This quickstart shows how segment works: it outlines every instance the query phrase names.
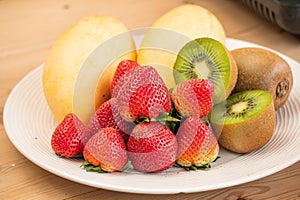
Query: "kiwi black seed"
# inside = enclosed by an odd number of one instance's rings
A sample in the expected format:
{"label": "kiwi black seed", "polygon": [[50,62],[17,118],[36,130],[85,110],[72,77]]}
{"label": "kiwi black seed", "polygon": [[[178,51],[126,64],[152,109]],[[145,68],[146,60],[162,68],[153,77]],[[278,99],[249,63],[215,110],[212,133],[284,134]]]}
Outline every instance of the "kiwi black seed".
{"label": "kiwi black seed", "polygon": [[190,78],[207,79],[211,80],[214,84],[215,88],[214,97],[214,102],[216,103],[221,101],[227,98],[231,92],[235,85],[237,78],[237,67],[233,58],[230,53],[223,44],[216,40],[211,38],[198,38],[191,41],[184,45],[179,52],[173,68],[173,73],[176,84]]}
{"label": "kiwi black seed", "polygon": [[218,136],[219,134],[219,141],[222,146],[229,150],[240,153],[247,153],[261,147],[269,141],[272,136],[275,129],[276,117],[272,96],[269,92],[262,90],[251,90],[247,91],[236,93],[228,97],[227,100],[220,103],[214,106],[210,116],[210,121],[213,129]]}

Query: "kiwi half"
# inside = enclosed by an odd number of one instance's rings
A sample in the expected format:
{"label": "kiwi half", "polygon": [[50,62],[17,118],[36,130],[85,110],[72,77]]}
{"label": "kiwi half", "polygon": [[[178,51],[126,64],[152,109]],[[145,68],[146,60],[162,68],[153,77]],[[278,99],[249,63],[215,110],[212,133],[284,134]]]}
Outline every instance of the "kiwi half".
{"label": "kiwi half", "polygon": [[274,104],[271,94],[269,92],[262,90],[252,90],[236,93],[228,97],[228,99],[214,106],[210,116],[210,121],[213,129],[216,134],[219,135],[219,143],[226,149],[239,153],[247,153],[255,150],[261,147],[268,142],[271,138],[275,129],[276,119]]}
{"label": "kiwi half", "polygon": [[190,78],[207,79],[211,80],[214,84],[214,102],[216,103],[221,101],[227,98],[231,92],[235,85],[237,78],[237,67],[235,62],[231,54],[222,43],[214,39],[204,37],[206,38],[198,38],[189,42],[182,47],[179,52],[173,68],[173,73],[176,84]]}

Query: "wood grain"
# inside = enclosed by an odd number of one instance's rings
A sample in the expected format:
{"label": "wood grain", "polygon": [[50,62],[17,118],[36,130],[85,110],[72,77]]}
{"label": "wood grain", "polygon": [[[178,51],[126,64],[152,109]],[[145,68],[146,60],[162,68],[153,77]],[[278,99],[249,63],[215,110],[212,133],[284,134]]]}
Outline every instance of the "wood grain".
{"label": "wood grain", "polygon": [[50,48],[63,31],[76,21],[85,16],[97,14],[111,15],[120,19],[131,29],[150,26],[157,18],[172,8],[185,3],[192,3],[200,5],[209,9],[219,18],[224,27],[228,37],[244,40],[266,46],[282,53],[300,62],[300,42],[298,38],[284,31],[275,25],[268,22],[236,1],[232,0],[191,0],[187,1],[181,0],[112,0],[108,1],[100,0],[66,0],[62,1],[56,0],[47,0],[43,1],[33,0],[0,0],[0,118],[0,199],[44,199],[48,198],[55,199],[126,199],[130,200],[141,199],[147,200],[166,199],[172,200],[181,199],[185,200],[198,199],[224,199],[228,200],[273,199],[287,199],[300,200],[300,162],[270,176],[245,184],[227,188],[199,193],[168,195],[147,195],[122,193],[99,189],[75,183],[54,175],[40,168],[24,157],[11,143],[5,131],[3,124],[3,111],[6,100],[11,90],[18,82],[23,77],[33,69],[43,63]]}

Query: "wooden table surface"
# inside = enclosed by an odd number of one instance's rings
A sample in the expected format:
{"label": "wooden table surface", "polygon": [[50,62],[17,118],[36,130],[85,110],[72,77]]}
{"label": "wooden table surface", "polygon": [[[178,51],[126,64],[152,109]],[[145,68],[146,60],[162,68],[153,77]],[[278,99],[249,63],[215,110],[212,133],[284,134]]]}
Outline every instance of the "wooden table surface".
{"label": "wooden table surface", "polygon": [[130,200],[141,199],[187,199],[226,199],[231,200],[240,199],[296,199],[300,200],[300,162],[272,175],[249,183],[227,188],[205,192],[188,194],[160,195],[147,195],[122,193],[94,188],[70,181],[49,173],[28,160],[22,154],[17,151],[8,138],[3,125],[3,111],[6,99],[13,88],[26,74],[44,62],[50,48],[63,31],[76,21],[83,17],[96,14],[110,15],[120,19],[131,29],[150,26],[157,18],[172,8],[185,3],[195,3],[207,8],[213,12],[220,20],[224,27],[228,37],[244,40],[260,44],[280,52],[300,62],[300,39],[286,32],[255,14],[236,1],[232,0],[196,0],[192,1],[176,0],[90,0],[86,1],[80,0],[47,0],[43,1],[33,0],[0,0],[0,132],[0,199],[104,199],[126,199]]}

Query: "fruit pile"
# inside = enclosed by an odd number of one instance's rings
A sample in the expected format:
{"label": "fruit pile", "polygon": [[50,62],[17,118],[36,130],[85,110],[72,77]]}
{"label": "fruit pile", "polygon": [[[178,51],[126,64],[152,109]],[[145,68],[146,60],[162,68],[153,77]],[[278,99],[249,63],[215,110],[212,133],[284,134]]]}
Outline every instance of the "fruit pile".
{"label": "fruit pile", "polygon": [[[129,163],[137,170],[143,172],[161,172],[173,166],[189,169],[206,169],[218,158],[219,144],[228,150],[238,153],[247,153],[263,147],[272,137],[276,124],[276,111],[284,105],[288,98],[293,84],[292,72],[287,62],[278,55],[269,50],[250,47],[240,48],[229,51],[225,45],[225,34],[221,25],[214,15],[205,9],[195,5],[185,5],[174,9],[157,20],[146,34],[138,51],[129,36],[122,37],[122,42],[115,41],[118,45],[125,44],[123,48],[128,50],[127,54],[116,59],[108,66],[104,63],[98,63],[102,70],[86,70],[85,63],[92,64],[97,62],[86,55],[95,48],[115,34],[126,31],[125,25],[109,17],[100,16],[85,19],[73,27],[54,45],[45,65],[43,77],[43,86],[46,99],[55,117],[60,122],[52,134],[51,145],[54,152],[58,155],[65,158],[83,157],[85,161],[82,166],[88,171],[112,172],[125,170]],[[163,43],[176,38],[177,49],[163,49],[169,44]],[[103,51],[111,56],[111,52],[124,55],[116,47],[116,51],[107,50]],[[86,35],[85,40],[78,41],[78,36]],[[77,87],[79,74],[82,87]],[[79,47],[73,51],[75,43]],[[182,40],[182,35],[188,36]]]}
{"label": "fruit pile", "polygon": [[[247,153],[255,150],[266,144],[271,138],[274,132],[276,124],[276,111],[286,102],[291,90],[293,82],[292,73],[290,67],[286,61],[276,54],[266,49],[249,47],[240,48],[228,51],[226,47],[216,40],[209,38],[198,38],[185,44],[179,52],[175,63],[173,72],[175,81],[178,85],[191,78],[205,78],[212,81],[215,87],[214,94],[214,106],[208,117],[211,126],[221,145],[228,150],[239,153]],[[192,102],[185,102],[186,105]]]}
{"label": "fruit pile", "polygon": [[51,143],[54,152],[60,156],[68,158],[83,154],[85,161],[84,166],[87,170],[113,172],[122,170],[129,160],[135,169],[142,172],[160,172],[169,168],[176,164],[187,169],[207,166],[217,158],[219,151],[218,142],[210,128],[202,119],[208,116],[212,108],[213,103],[214,87],[213,83],[206,79],[187,79],[176,86],[170,94],[163,80],[154,68],[150,66],[141,66],[133,60],[124,60],[118,65],[111,84],[111,98],[99,107],[89,121],[86,127],[74,113],[67,115],[53,133]]}

